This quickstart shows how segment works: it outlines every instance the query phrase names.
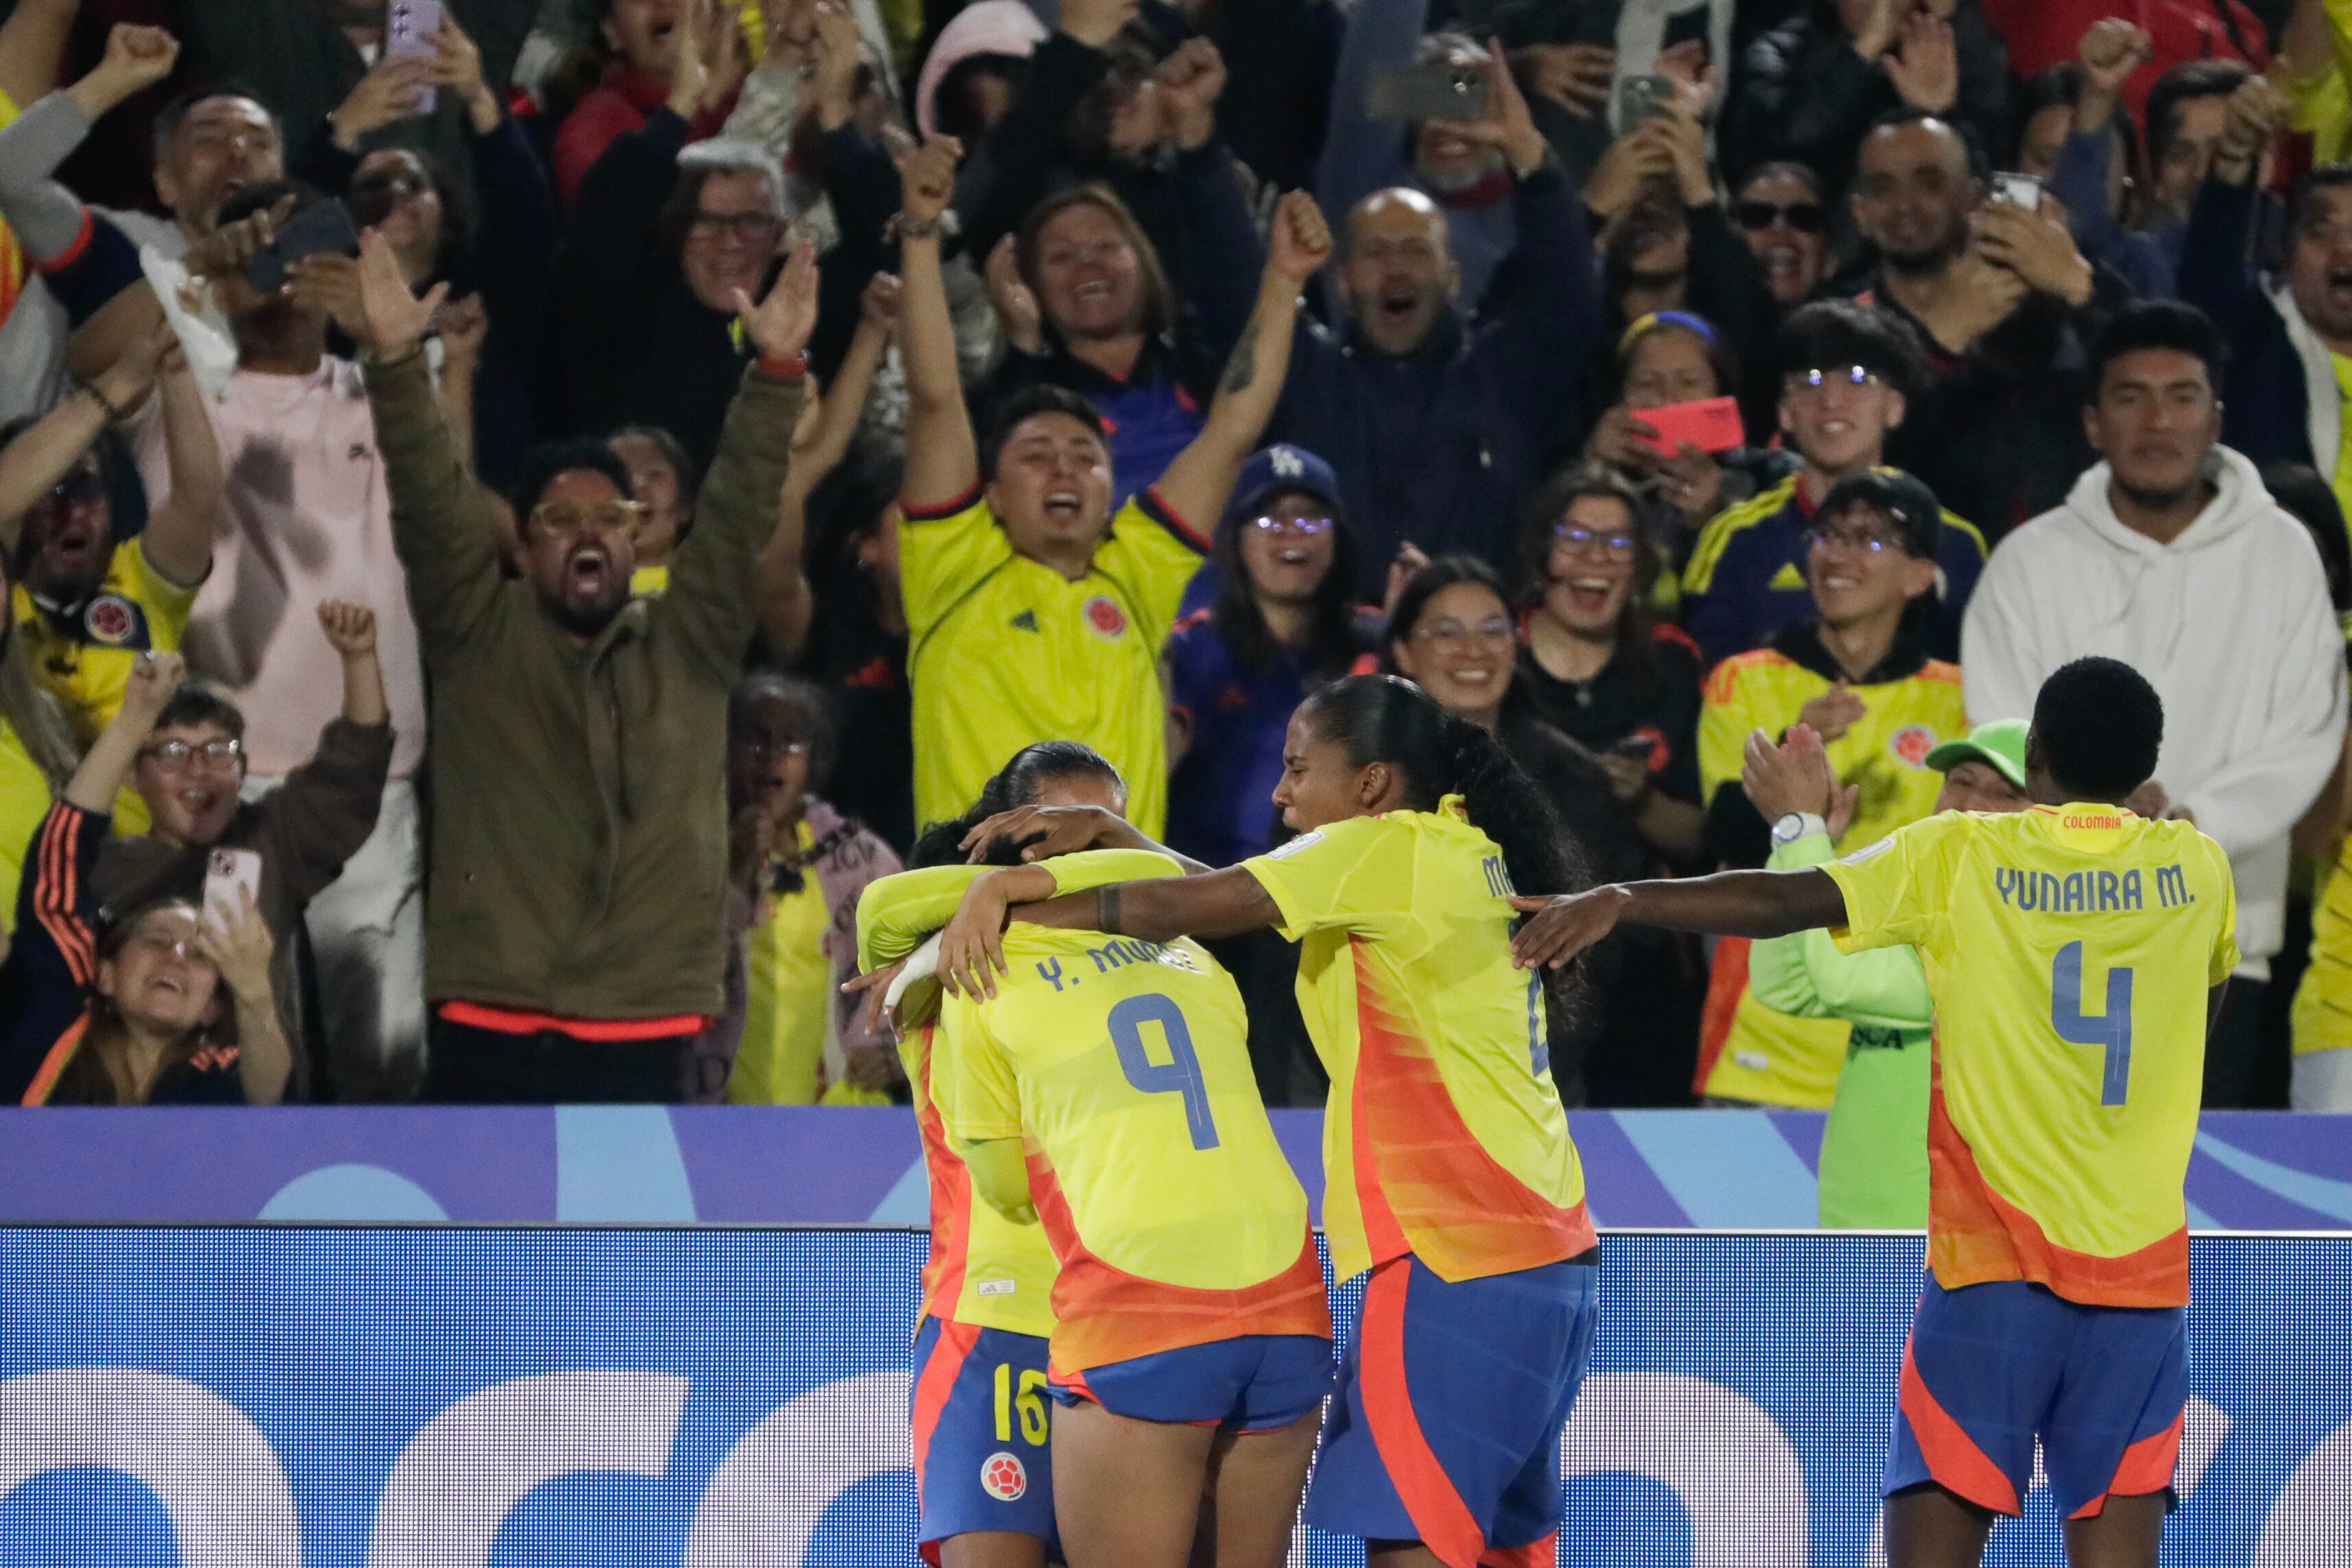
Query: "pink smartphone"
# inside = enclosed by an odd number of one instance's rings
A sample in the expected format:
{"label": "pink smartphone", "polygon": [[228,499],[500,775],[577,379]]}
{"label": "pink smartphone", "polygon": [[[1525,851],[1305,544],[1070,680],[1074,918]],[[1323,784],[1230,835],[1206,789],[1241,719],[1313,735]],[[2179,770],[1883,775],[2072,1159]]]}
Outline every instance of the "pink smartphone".
{"label": "pink smartphone", "polygon": [[1744,443],[1745,435],[1736,398],[1723,396],[1711,399],[1633,410],[1633,417],[1651,425],[1657,433],[1657,440],[1644,442],[1663,455],[1674,456],[1685,442],[1704,452],[1716,453],[1735,449]]}
{"label": "pink smartphone", "polygon": [[210,852],[203,897],[205,920],[216,929],[225,930],[241,914],[243,894],[257,899],[263,862],[259,854],[254,851],[216,848]]}
{"label": "pink smartphone", "polygon": [[[387,0],[383,53],[386,58],[433,58],[436,53],[433,39],[441,28],[443,15],[442,0]],[[430,114],[436,106],[436,89],[429,84],[418,89],[410,101],[413,111],[419,114]]]}

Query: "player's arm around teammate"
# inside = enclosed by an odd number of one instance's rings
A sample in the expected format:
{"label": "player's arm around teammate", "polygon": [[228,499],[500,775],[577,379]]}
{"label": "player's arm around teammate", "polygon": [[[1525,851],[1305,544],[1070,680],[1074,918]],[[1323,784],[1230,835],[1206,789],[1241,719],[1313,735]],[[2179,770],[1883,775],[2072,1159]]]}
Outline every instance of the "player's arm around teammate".
{"label": "player's arm around teammate", "polygon": [[1540,795],[1484,729],[1447,716],[1423,690],[1391,676],[1359,676],[1326,687],[1293,715],[1276,800],[1297,839],[1231,871],[1071,893],[1047,862],[996,873],[978,883],[941,939],[942,982],[984,1008],[1026,983],[1021,956],[1035,928],[1108,931],[1149,943],[1271,927],[1301,945],[1299,1000],[1333,1082],[1324,1212],[1337,1276],[1369,1274],[1365,1311],[1343,1362],[1305,1511],[1308,1523],[1362,1539],[1375,1568],[1544,1561],[1562,1518],[1559,1443],[1592,1343],[1598,1255],[1577,1159],[1548,1060],[1545,987],[1510,962],[1511,886],[1578,887],[1582,869]]}

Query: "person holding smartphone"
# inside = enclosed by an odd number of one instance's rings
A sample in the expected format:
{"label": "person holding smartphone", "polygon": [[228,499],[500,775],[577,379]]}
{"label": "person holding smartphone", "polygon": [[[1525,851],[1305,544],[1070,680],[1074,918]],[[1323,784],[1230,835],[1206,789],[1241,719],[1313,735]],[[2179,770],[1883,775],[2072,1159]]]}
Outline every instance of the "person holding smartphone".
{"label": "person holding smartphone", "polygon": [[316,619],[327,647],[312,644],[310,656],[323,663],[331,649],[342,677],[342,707],[320,730],[316,748],[275,788],[247,800],[246,716],[236,703],[209,683],[188,681],[170,696],[131,765],[129,781],[152,819],[152,831],[106,839],[90,876],[97,895],[110,909],[138,908],[163,900],[205,903],[208,865],[220,850],[255,855],[260,866],[254,904],[274,946],[270,981],[282,1033],[296,1048],[292,1098],[322,1099],[369,1093],[374,1084],[339,1081],[300,1049],[309,1038],[295,940],[307,909],[339,876],[375,828],[394,749],[373,611],[362,604],[332,600],[320,605]]}
{"label": "person holding smartphone", "polygon": [[289,1077],[290,1053],[278,1021],[269,977],[275,945],[251,898],[242,898],[228,917],[215,922],[187,900],[165,897],[119,911],[101,904],[90,876],[123,779],[180,685],[185,668],[177,653],[143,654],[129,678],[121,706],[37,831],[30,861],[37,868],[19,891],[18,930],[0,980],[0,1098],[25,1104],[277,1103]]}

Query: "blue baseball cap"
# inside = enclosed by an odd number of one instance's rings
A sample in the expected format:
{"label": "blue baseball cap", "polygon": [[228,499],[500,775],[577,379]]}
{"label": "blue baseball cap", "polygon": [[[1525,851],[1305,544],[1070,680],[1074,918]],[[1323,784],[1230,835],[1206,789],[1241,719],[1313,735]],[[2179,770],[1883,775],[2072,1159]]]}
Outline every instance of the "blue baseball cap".
{"label": "blue baseball cap", "polygon": [[1247,459],[1225,508],[1223,522],[1228,526],[1237,519],[1255,516],[1269,498],[1288,492],[1304,493],[1326,503],[1343,522],[1344,503],[1337,476],[1328,462],[1304,448],[1287,444],[1276,444],[1255,453]]}

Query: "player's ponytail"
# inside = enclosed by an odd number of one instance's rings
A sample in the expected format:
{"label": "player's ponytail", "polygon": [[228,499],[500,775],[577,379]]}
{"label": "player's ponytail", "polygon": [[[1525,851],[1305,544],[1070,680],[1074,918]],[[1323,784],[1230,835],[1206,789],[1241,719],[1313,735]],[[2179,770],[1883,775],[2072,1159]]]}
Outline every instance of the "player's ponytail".
{"label": "player's ponytail", "polygon": [[[1093,747],[1076,741],[1055,740],[1036,743],[1023,748],[988,782],[975,804],[960,817],[929,825],[919,834],[909,857],[913,868],[966,862],[969,853],[961,841],[975,827],[991,817],[1033,803],[1051,783],[1076,779],[1095,779],[1106,783],[1123,802],[1128,789],[1117,768]],[[1019,864],[1019,845],[1000,838],[988,845],[984,862],[999,865]]]}
{"label": "player's ponytail", "polygon": [[1497,843],[1514,888],[1530,894],[1579,892],[1591,884],[1583,854],[1538,786],[1508,755],[1492,734],[1474,723],[1449,715],[1423,688],[1395,675],[1352,675],[1323,687],[1307,700],[1318,732],[1341,743],[1351,768],[1386,762],[1402,775],[1407,808],[1432,811],[1446,794],[1461,795],[1470,821]]}

